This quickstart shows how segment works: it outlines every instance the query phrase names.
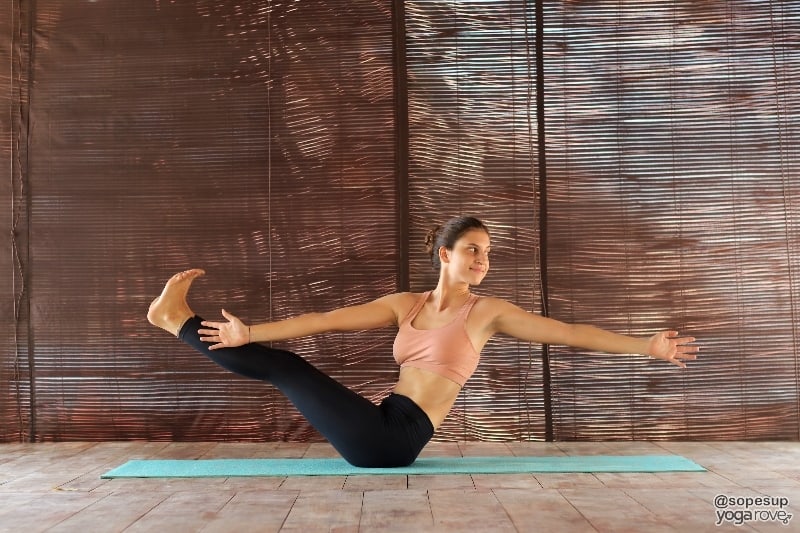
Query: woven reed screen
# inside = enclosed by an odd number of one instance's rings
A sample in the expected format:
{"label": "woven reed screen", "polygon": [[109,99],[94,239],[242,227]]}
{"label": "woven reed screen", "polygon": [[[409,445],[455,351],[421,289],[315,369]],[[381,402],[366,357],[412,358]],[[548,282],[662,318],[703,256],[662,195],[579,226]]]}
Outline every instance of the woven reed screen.
{"label": "woven reed screen", "polygon": [[[536,31],[532,11],[526,13],[524,2],[495,2],[489,1],[449,2],[422,0],[405,3],[409,129],[409,201],[412,224],[411,243],[423,243],[427,222],[454,214],[473,214],[482,218],[492,229],[492,272],[475,292],[506,298],[527,309],[538,311],[541,306],[539,262],[536,156],[535,66],[531,62]],[[451,414],[436,436],[443,439],[522,439],[543,437],[545,422],[541,347],[498,336],[482,352],[483,363],[465,387]],[[438,275],[420,246],[411,246],[411,288],[420,292],[436,285]]]}
{"label": "woven reed screen", "polygon": [[[30,71],[34,82],[30,101],[29,166],[25,179],[31,210],[27,229],[31,235],[23,301],[30,300],[29,331],[30,368],[24,352],[18,358],[23,434],[40,440],[67,439],[301,440],[319,437],[271,386],[235,377],[146,323],[144,317],[149,304],[172,273],[196,265],[209,273],[189,297],[199,315],[218,317],[221,306],[249,320],[276,319],[365,301],[396,290],[397,246],[391,10],[387,2],[242,2],[237,5],[202,1],[162,2],[82,2],[38,1],[31,25],[36,28]],[[391,361],[391,330],[354,335],[323,335],[287,344],[370,398],[384,394],[398,373]],[[15,361],[13,351],[2,358],[8,365]]]}
{"label": "woven reed screen", "polygon": [[[639,335],[672,326],[702,338],[705,356],[686,373],[639,357],[614,357],[549,347],[550,381],[543,379],[542,347],[498,337],[484,351],[483,362],[436,438],[489,440],[635,438],[798,438],[797,256],[797,157],[798,8],[787,2],[543,2],[543,93],[536,92],[534,2],[404,2],[400,11],[387,0],[217,3],[206,0],[117,3],[14,0],[0,11],[0,166],[11,215],[2,222],[5,254],[2,316],[15,329],[3,341],[0,362],[0,439],[316,440],[320,438],[271,387],[232,376],[144,322],[146,307],[172,272],[195,265],[208,270],[189,301],[201,315],[216,316],[221,306],[249,320],[272,319],[369,300],[407,285],[417,292],[431,287],[436,278],[420,247],[426,227],[458,213],[481,215],[493,228],[493,271],[478,292],[504,297],[538,313],[545,291],[551,316]],[[376,400],[389,390],[397,374],[391,358],[392,330],[321,336],[284,343],[350,386]],[[405,69],[397,76],[392,14],[404,12]]]}
{"label": "woven reed screen", "polygon": [[[0,337],[0,442],[17,438],[21,435],[20,426],[20,405],[17,392],[14,390],[16,350],[14,320],[13,260],[12,237],[13,216],[5,215],[0,221],[0,242],[3,252],[0,256],[0,266],[5,278],[0,288],[0,317],[6,325],[6,334]],[[14,42],[16,14],[17,9],[13,3],[5,2],[0,7],[0,195],[9,207],[12,194],[13,181],[12,156],[15,137],[12,133],[18,127],[13,118],[15,114],[15,103],[20,99],[12,93],[19,90],[19,83],[13,83],[14,75]]]}
{"label": "woven reed screen", "polygon": [[675,371],[643,358],[612,358],[555,347],[552,353],[554,437],[558,439],[607,438],[798,438],[798,341],[800,189],[798,185],[798,99],[795,88],[800,85],[800,6],[795,2],[686,2],[649,1],[598,3],[546,2],[545,77],[548,198],[548,280],[551,314],[568,321],[589,322],[617,331],[643,335],[655,328],[675,328],[703,339],[703,357],[687,372]]}

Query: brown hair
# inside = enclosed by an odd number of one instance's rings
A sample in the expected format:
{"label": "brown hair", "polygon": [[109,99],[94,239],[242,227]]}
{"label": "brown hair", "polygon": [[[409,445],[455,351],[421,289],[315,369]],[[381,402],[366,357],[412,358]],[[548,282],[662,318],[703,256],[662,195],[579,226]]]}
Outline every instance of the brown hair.
{"label": "brown hair", "polygon": [[438,270],[441,266],[441,262],[439,258],[438,250],[443,246],[448,250],[452,250],[457,240],[466,232],[473,229],[480,229],[489,234],[489,231],[485,224],[476,218],[468,216],[464,216],[451,219],[443,225],[437,226],[429,231],[426,237],[425,243],[426,251],[430,256],[433,267]]}

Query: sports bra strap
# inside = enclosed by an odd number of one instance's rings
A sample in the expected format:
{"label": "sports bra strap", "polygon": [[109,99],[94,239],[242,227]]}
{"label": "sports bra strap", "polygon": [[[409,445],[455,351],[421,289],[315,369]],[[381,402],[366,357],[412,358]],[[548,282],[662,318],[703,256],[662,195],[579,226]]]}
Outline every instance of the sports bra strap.
{"label": "sports bra strap", "polygon": [[469,300],[463,305],[459,316],[468,314],[479,298],[479,296],[471,293]]}
{"label": "sports bra strap", "polygon": [[431,291],[426,291],[406,316],[401,323],[409,323],[414,320],[421,310],[428,298]]}

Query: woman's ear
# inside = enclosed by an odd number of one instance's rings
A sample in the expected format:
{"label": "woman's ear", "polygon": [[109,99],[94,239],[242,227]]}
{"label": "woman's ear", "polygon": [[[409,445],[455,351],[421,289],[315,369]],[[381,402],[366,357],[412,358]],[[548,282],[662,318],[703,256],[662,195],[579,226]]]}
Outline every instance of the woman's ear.
{"label": "woman's ear", "polygon": [[438,251],[439,258],[441,263],[448,263],[449,261],[449,256],[448,249],[444,246],[440,246],[439,250]]}

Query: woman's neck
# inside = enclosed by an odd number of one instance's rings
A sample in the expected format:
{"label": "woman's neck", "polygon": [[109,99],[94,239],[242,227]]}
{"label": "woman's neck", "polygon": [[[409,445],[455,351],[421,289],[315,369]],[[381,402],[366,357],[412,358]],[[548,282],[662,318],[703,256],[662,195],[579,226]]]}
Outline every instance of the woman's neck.
{"label": "woman's neck", "polygon": [[454,306],[459,307],[463,304],[470,295],[470,287],[467,283],[449,284],[440,279],[436,288],[432,291],[430,301],[435,306],[437,310],[443,310]]}

